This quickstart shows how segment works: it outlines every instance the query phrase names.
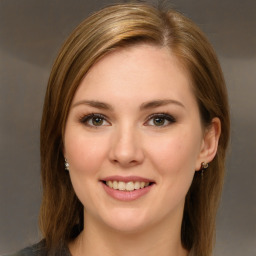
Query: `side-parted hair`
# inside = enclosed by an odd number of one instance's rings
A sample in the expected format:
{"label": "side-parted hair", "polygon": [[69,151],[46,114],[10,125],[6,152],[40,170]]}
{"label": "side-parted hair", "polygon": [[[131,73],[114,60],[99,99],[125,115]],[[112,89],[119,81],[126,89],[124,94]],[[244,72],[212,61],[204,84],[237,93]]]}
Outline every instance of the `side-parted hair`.
{"label": "side-parted hair", "polygon": [[161,10],[150,5],[139,3],[130,3],[107,7],[92,15],[81,23],[69,37],[63,46],[53,66],[49,80],[45,98],[41,127],[41,172],[43,188],[43,197],[40,214],[40,227],[48,249],[52,250],[62,244],[67,243],[76,237],[83,228],[83,205],[78,199],[72,186],[68,172],[65,171],[63,151],[63,141],[67,117],[73,97],[81,81],[91,67],[105,55],[122,47],[135,46],[141,43],[150,44],[156,46],[169,48],[189,73],[192,83],[194,92],[200,111],[202,123],[204,127],[211,125],[211,120],[217,116],[221,122],[221,133],[217,153],[201,180],[200,172],[195,172],[192,184],[186,197],[181,233],[181,240],[183,245],[192,255],[201,256],[208,256],[212,253],[215,235],[215,219],[223,183],[225,167],[225,157],[229,139],[229,130],[230,126],[228,102],[225,84],[222,72],[214,50],[198,27],[190,20],[175,10]]}

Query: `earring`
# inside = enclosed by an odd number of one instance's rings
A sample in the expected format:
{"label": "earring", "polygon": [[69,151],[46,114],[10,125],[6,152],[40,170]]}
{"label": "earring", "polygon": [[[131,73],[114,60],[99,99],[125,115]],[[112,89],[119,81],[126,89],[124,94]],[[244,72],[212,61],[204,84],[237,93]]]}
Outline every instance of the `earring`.
{"label": "earring", "polygon": [[201,165],[201,177],[203,178],[204,171],[208,168],[208,163],[202,162]]}
{"label": "earring", "polygon": [[202,162],[201,167],[202,165],[202,169],[204,169],[204,170],[208,168],[208,163]]}
{"label": "earring", "polygon": [[65,164],[64,162],[65,166],[65,170],[68,171],[69,171],[69,162],[68,164],[66,157],[65,159]]}

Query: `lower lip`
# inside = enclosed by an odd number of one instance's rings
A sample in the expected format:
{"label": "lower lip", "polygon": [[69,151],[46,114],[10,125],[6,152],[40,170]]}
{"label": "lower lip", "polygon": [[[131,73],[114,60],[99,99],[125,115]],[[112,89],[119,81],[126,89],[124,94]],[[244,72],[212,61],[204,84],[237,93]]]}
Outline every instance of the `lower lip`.
{"label": "lower lip", "polygon": [[101,183],[103,184],[103,187],[107,193],[109,195],[113,198],[122,201],[132,201],[140,198],[146,194],[152,189],[153,185],[150,185],[144,188],[136,190],[130,191],[124,191],[116,190],[107,186],[105,183]]}

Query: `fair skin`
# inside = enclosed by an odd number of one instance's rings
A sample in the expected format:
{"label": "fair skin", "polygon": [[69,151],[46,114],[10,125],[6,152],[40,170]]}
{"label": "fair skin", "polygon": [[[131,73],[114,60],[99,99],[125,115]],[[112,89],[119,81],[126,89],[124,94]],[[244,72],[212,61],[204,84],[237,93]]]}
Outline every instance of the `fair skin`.
{"label": "fair skin", "polygon": [[[139,45],[116,50],[103,58],[91,68],[79,86],[73,99],[66,125],[64,140],[64,154],[70,165],[70,176],[75,192],[84,206],[85,229],[69,246],[72,256],[87,255],[137,256],[142,255],[181,256],[189,254],[182,246],[180,236],[185,197],[193,178],[194,172],[201,169],[201,162],[209,162],[213,159],[216,152],[220,130],[220,123],[218,119],[214,118],[210,127],[205,130],[202,126],[199,111],[188,74],[182,67],[177,60],[167,49],[146,45]],[[139,184],[142,188],[134,188]]]}

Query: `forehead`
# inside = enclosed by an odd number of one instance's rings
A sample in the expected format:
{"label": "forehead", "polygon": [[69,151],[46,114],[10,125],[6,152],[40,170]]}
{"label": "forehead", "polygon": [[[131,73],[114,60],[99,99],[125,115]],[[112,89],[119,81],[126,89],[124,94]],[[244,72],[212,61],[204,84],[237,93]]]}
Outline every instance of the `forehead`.
{"label": "forehead", "polygon": [[181,99],[184,96],[193,96],[192,89],[191,80],[187,71],[180,62],[168,48],[142,44],[118,49],[105,56],[92,66],[80,84],[74,97],[74,101],[81,100],[85,97],[102,100],[104,98],[107,100],[106,94],[108,97],[114,97],[125,100],[140,99],[145,101],[149,100],[153,97],[164,98],[168,96]]}

